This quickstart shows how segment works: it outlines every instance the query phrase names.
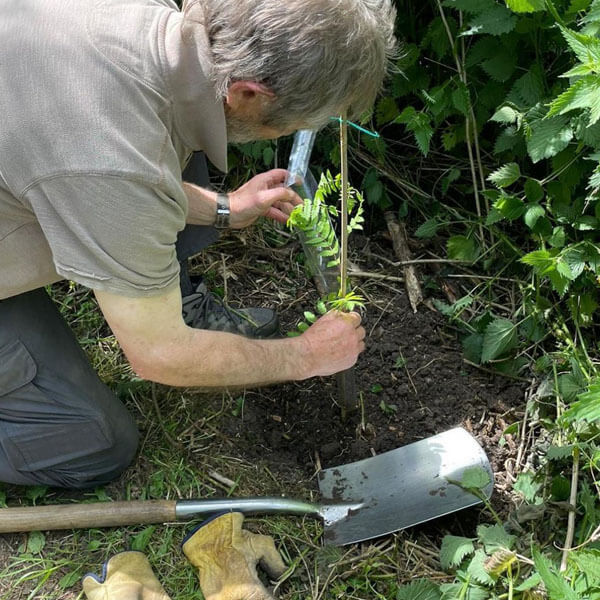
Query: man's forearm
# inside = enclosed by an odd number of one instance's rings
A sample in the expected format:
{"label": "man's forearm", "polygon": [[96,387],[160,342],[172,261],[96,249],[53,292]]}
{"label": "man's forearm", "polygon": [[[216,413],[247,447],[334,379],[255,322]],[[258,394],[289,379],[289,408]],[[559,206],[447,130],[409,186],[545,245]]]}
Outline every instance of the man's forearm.
{"label": "man's forearm", "polygon": [[135,370],[141,377],[169,385],[184,387],[216,387],[253,386],[307,378],[312,375],[305,342],[299,338],[292,338],[276,340],[257,340],[227,333],[186,328],[186,333],[180,338],[169,343],[155,346],[148,354],[142,364],[134,365]]}
{"label": "man's forearm", "polygon": [[217,193],[184,181],[183,188],[188,200],[188,214],[186,222],[193,225],[213,225],[215,221],[217,204],[216,203]]}

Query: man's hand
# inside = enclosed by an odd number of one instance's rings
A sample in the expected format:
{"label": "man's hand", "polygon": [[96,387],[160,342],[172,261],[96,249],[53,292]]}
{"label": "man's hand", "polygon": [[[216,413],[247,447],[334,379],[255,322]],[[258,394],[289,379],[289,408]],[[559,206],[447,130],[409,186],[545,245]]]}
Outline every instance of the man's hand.
{"label": "man's hand", "polygon": [[308,345],[308,354],[314,362],[311,366],[310,376],[327,376],[351,368],[356,362],[360,353],[365,349],[365,330],[361,325],[361,317],[357,312],[344,313],[337,311],[331,311],[323,316],[312,325],[299,339]]}
{"label": "man's hand", "polygon": [[257,175],[237,190],[229,194],[230,200],[230,227],[239,229],[249,226],[260,217],[264,216],[285,224],[294,207],[302,203],[302,199],[290,188],[283,186],[289,173],[283,169],[276,169]]}

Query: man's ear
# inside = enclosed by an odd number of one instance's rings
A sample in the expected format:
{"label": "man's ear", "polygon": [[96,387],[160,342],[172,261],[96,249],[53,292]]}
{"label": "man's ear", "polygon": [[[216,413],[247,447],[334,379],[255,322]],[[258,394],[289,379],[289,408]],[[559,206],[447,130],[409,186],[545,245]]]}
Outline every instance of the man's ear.
{"label": "man's ear", "polygon": [[225,100],[228,107],[235,111],[245,111],[260,107],[267,101],[272,100],[275,96],[271,89],[263,84],[252,81],[236,81],[229,86]]}

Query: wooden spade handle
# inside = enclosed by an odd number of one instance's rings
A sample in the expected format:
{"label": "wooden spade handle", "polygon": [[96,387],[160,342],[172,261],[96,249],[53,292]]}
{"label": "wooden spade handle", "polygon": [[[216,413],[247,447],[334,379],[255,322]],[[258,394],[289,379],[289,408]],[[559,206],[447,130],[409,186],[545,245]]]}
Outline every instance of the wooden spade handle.
{"label": "wooden spade handle", "polygon": [[112,527],[142,524],[151,524],[172,521],[176,521],[176,501],[154,500],[147,501],[128,501],[54,505],[17,508],[6,508],[0,509],[0,533],[55,530],[101,527]]}

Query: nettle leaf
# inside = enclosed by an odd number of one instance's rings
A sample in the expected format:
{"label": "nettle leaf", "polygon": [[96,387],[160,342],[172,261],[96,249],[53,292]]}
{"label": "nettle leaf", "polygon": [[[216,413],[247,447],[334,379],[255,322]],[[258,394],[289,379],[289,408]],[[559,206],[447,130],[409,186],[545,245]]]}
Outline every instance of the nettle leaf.
{"label": "nettle leaf", "polygon": [[397,589],[395,599],[398,600],[441,600],[442,595],[437,585],[430,581],[425,579],[418,579],[406,585],[402,585]]}
{"label": "nettle leaf", "polygon": [[39,531],[34,531],[29,534],[27,538],[26,547],[27,552],[34,554],[38,554],[45,547],[46,539],[43,533]]}
{"label": "nettle leaf", "polygon": [[488,486],[491,482],[490,476],[487,470],[481,467],[469,467],[463,471],[462,477],[460,481],[452,482],[464,489],[469,490],[482,490]]}
{"label": "nettle leaf", "polygon": [[556,573],[550,561],[540,553],[539,549],[535,547],[531,550],[536,569],[542,579],[550,600],[578,600],[580,597],[570,586],[566,578]]}
{"label": "nettle leaf", "polygon": [[584,248],[567,248],[563,253],[561,257],[568,265],[572,275],[572,279],[575,279],[583,273],[586,265],[586,253]]}
{"label": "nettle leaf", "polygon": [[488,600],[490,597],[490,591],[486,588],[471,584],[470,585],[465,582],[458,583],[452,583],[439,585],[442,592],[442,600]]}
{"label": "nettle leaf", "polygon": [[447,7],[453,8],[457,10],[462,11],[469,13],[477,13],[482,12],[489,9],[490,5],[490,0],[445,0],[441,3]]}
{"label": "nettle leaf", "polygon": [[476,15],[469,21],[467,30],[460,35],[468,36],[482,34],[489,34],[497,36],[511,32],[515,28],[517,21],[517,16],[504,6],[495,3],[490,6],[489,3],[485,11]]}
{"label": "nettle leaf", "polygon": [[587,391],[577,396],[578,400],[564,413],[561,418],[564,422],[571,423],[579,421],[586,421],[592,424],[600,419],[600,383],[591,383]]}
{"label": "nettle leaf", "polygon": [[513,184],[520,178],[521,174],[519,164],[512,162],[504,165],[488,176],[488,180],[498,187],[501,188],[507,187]]}
{"label": "nettle leaf", "polygon": [[562,34],[570,48],[576,55],[580,62],[585,64],[592,63],[598,64],[600,69],[600,39],[590,36],[578,33],[559,25]]}
{"label": "nettle leaf", "polygon": [[490,120],[496,122],[510,124],[516,123],[521,113],[513,108],[508,106],[504,106],[498,110],[494,114]]}
{"label": "nettle leaf", "polygon": [[506,4],[513,12],[520,13],[530,13],[545,10],[545,4],[544,0],[506,0]]}
{"label": "nettle leaf", "polygon": [[470,111],[471,103],[470,97],[468,89],[462,82],[458,82],[457,87],[452,93],[452,101],[453,105],[460,113],[464,115],[468,115]]}
{"label": "nettle leaf", "polygon": [[494,80],[502,83],[510,79],[514,72],[517,66],[518,58],[516,54],[503,47],[502,50],[491,58],[482,62],[480,67]]}
{"label": "nettle leaf", "polygon": [[538,64],[534,63],[530,70],[516,81],[507,97],[508,101],[520,106],[529,107],[534,105],[544,99],[545,93],[544,80]]}
{"label": "nettle leaf", "polygon": [[473,554],[475,550],[473,542],[473,539],[464,537],[450,535],[446,535],[443,539],[440,551],[440,559],[441,565],[444,570],[454,567],[458,567],[467,555]]}
{"label": "nettle leaf", "polygon": [[566,235],[564,227],[560,226],[554,228],[552,235],[548,241],[551,246],[555,248],[560,248],[564,247],[566,240]]}
{"label": "nettle leaf", "polygon": [[453,260],[459,260],[473,262],[477,259],[478,253],[477,245],[474,239],[459,235],[450,238],[447,242],[447,249],[448,257]]}
{"label": "nettle leaf", "polygon": [[501,549],[513,550],[516,539],[516,536],[508,534],[503,525],[498,524],[494,525],[480,525],[477,529],[477,535],[479,539],[484,546],[487,553],[491,554]]}
{"label": "nettle leaf", "polygon": [[404,124],[407,129],[412,132],[419,148],[423,155],[427,156],[429,150],[430,142],[433,136],[434,130],[431,124],[431,120],[429,116],[422,112],[418,112],[410,106],[405,108],[399,116],[395,120],[396,123]]}
{"label": "nettle leaf", "polygon": [[538,250],[527,254],[520,259],[520,262],[530,265],[538,275],[544,275],[555,269],[557,252],[554,250],[549,251],[547,250]]}
{"label": "nettle leaf", "polygon": [[492,586],[495,584],[495,580],[487,571],[485,567],[488,558],[486,554],[482,549],[477,549],[467,568],[467,574],[478,583],[488,586]]}
{"label": "nettle leaf", "polygon": [[515,483],[513,486],[513,490],[522,494],[525,499],[528,503],[533,504],[539,501],[539,493],[542,487],[542,483],[536,480],[536,474],[529,471],[519,474]]}
{"label": "nettle leaf", "polygon": [[535,572],[527,578],[523,583],[516,587],[515,586],[515,591],[523,592],[530,590],[539,585],[542,581],[540,575],[536,572]]}
{"label": "nettle leaf", "polygon": [[499,357],[508,351],[514,349],[518,342],[517,327],[510,320],[502,318],[497,318],[487,326],[484,336],[482,354],[482,363],[486,363]]}
{"label": "nettle leaf", "polygon": [[545,158],[551,158],[566,148],[574,136],[574,132],[568,117],[562,115],[538,120],[531,124],[529,135],[527,139],[527,147],[528,153],[532,161],[536,163]]}
{"label": "nettle leaf", "polygon": [[526,206],[526,210],[524,216],[524,220],[527,226],[531,229],[533,229],[537,222],[541,217],[545,216],[545,209],[540,205],[536,203],[531,203]]}
{"label": "nettle leaf", "polygon": [[558,382],[559,391],[563,399],[567,402],[573,401],[581,391],[582,385],[574,375],[570,374],[559,375]]}
{"label": "nettle leaf", "polygon": [[570,553],[569,560],[579,568],[580,572],[585,574],[588,580],[592,585],[596,585],[600,584],[600,550],[588,550],[584,551],[579,551]]}
{"label": "nettle leaf", "polygon": [[573,84],[564,92],[557,97],[551,104],[547,117],[551,117],[558,114],[562,115],[574,109],[590,109],[590,114],[588,126],[594,125],[600,118],[600,78],[596,75],[589,75],[578,80]]}

